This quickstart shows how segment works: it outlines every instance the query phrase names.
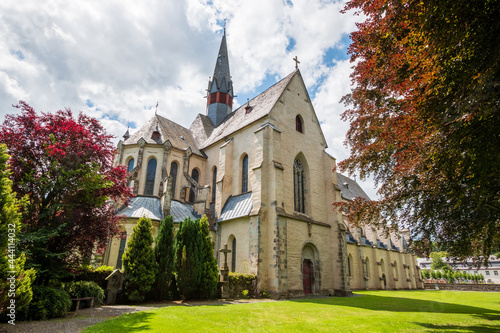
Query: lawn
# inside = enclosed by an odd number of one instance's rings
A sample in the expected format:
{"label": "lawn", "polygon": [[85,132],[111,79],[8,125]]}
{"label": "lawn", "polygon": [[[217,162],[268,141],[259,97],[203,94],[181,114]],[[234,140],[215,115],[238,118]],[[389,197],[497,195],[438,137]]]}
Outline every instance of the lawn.
{"label": "lawn", "polygon": [[164,332],[365,332],[500,332],[500,293],[444,291],[355,291],[355,297],[341,298],[336,297],[227,305],[197,306],[170,306],[126,315],[100,323],[89,328],[83,332],[141,332],[145,331]]}

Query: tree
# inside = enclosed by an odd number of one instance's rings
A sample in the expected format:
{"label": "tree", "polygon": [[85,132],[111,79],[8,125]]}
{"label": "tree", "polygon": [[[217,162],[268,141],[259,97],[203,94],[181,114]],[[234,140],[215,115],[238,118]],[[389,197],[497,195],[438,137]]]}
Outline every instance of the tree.
{"label": "tree", "polygon": [[127,282],[125,292],[129,300],[135,302],[142,302],[154,283],[158,270],[153,247],[152,224],[150,219],[143,217],[138,222],[134,229],[126,250],[123,256],[123,261],[125,278]]}
{"label": "tree", "polygon": [[199,290],[200,292],[200,298],[211,298],[215,295],[217,288],[219,280],[219,276],[217,263],[214,254],[214,244],[211,236],[209,230],[208,220],[205,214],[199,222],[201,235],[203,242],[203,249],[202,272],[200,286]]}
{"label": "tree", "polygon": [[199,226],[199,220],[195,221],[186,218],[180,225],[175,238],[175,258],[177,277],[177,286],[181,296],[185,299],[193,299],[199,297],[199,288],[201,281],[202,273],[203,249],[204,245]]}
{"label": "tree", "polygon": [[172,277],[174,273],[174,229],[172,216],[167,216],[163,221],[160,226],[159,232],[155,242],[155,256],[158,267],[158,272],[156,278],[156,294],[159,300],[164,300],[169,298],[169,294],[172,281]]}
{"label": "tree", "polygon": [[345,10],[355,10],[366,18],[351,35],[352,43],[348,50],[355,65],[352,79],[354,87],[351,93],[343,97],[343,101],[352,107],[341,116],[351,124],[346,141],[351,150],[350,158],[340,163],[340,169],[353,174],[358,169],[362,180],[371,175],[379,185],[381,200],[374,202],[355,200],[351,203],[340,203],[334,205],[345,210],[350,220],[360,223],[381,218],[386,222],[410,228],[415,239],[428,239],[420,244],[426,246],[437,240],[453,257],[484,256],[479,260],[487,260],[493,245],[500,243],[500,155],[497,150],[500,145],[499,79],[500,75],[500,8],[498,1],[415,1],[395,2],[384,0],[353,0],[347,3]]}
{"label": "tree", "polygon": [[37,114],[34,109],[23,101],[13,107],[20,110],[19,114],[6,116],[5,122],[0,127],[0,141],[8,144],[8,152],[12,156],[9,162],[12,172],[13,188],[19,198],[27,196],[27,203],[22,209],[23,225],[19,247],[27,256],[26,266],[37,269],[38,273],[37,283],[45,284],[52,278],[61,278],[68,275],[69,269],[80,265],[91,257],[93,250],[101,252],[105,249],[110,238],[117,234],[120,217],[114,214],[113,202],[123,203],[132,195],[126,181],[126,170],[124,166],[113,167],[113,159],[115,152],[110,136],[104,130],[97,120],[80,113],[76,120],[69,109],[58,111],[54,114],[46,113]]}
{"label": "tree", "polygon": [[[34,269],[25,270],[24,268],[26,259],[24,254],[19,255],[19,251],[16,251],[20,229],[20,214],[18,211],[19,203],[11,189],[12,187],[12,181],[8,178],[10,173],[7,164],[10,156],[6,153],[7,149],[4,144],[0,144],[0,313],[3,313],[10,304],[10,300],[15,299],[16,309],[21,310],[28,306],[32,298],[33,294],[31,286],[36,274]],[[14,275],[14,280],[11,280],[13,274],[9,272],[16,272]],[[14,282],[14,288],[11,288],[11,281]]]}
{"label": "tree", "polygon": [[430,255],[431,259],[432,257],[431,269],[436,270],[447,270],[445,271],[451,270],[450,266],[445,262],[443,258],[447,257],[449,255],[445,252],[443,251],[441,252],[432,252]]}

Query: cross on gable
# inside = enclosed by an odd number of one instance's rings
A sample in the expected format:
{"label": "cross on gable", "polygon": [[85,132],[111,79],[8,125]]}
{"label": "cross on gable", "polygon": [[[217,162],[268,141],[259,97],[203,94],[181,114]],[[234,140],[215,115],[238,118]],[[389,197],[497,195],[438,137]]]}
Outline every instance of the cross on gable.
{"label": "cross on gable", "polygon": [[294,60],[296,64],[295,63],[295,68],[298,69],[298,65],[300,62],[297,57],[296,55],[295,58],[292,59]]}

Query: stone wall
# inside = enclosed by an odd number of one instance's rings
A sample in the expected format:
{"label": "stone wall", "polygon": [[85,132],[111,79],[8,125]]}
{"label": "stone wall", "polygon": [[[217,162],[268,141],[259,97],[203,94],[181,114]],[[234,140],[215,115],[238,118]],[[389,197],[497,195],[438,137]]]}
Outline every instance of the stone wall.
{"label": "stone wall", "polygon": [[439,290],[447,290],[468,291],[473,291],[496,292],[500,292],[500,284],[456,284],[434,283],[424,283],[424,289],[431,289],[436,290],[436,284],[439,288]]}

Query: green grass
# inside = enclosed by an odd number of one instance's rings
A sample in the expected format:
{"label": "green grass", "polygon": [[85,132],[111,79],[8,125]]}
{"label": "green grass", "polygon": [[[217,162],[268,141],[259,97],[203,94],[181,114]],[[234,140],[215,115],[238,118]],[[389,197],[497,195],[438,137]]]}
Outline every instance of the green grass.
{"label": "green grass", "polygon": [[354,293],[360,297],[307,299],[272,302],[264,302],[245,304],[204,306],[170,306],[126,315],[100,323],[89,328],[83,332],[141,332],[145,331],[164,332],[361,332],[491,332],[500,332],[500,293],[440,291],[363,291]]}

